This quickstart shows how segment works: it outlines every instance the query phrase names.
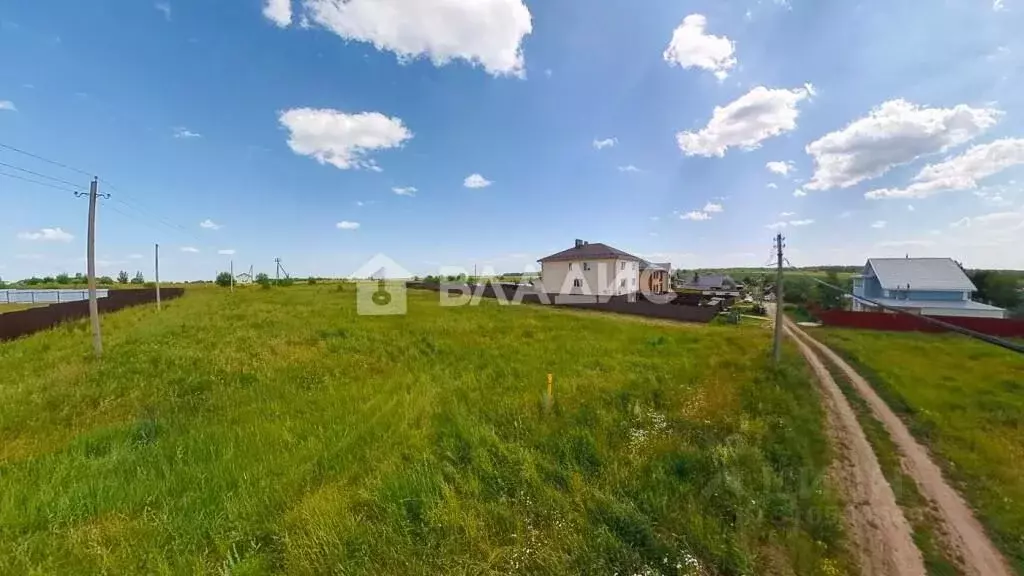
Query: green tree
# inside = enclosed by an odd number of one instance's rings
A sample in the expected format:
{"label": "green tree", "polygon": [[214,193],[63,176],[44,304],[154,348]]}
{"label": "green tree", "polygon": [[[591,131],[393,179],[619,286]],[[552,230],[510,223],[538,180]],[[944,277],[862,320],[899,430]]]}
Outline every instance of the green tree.
{"label": "green tree", "polygon": [[145,283],[144,277],[141,271],[137,271],[135,276],[131,279],[131,284],[136,284],[140,285]]}
{"label": "green tree", "polygon": [[972,280],[978,289],[975,295],[976,299],[994,306],[1011,310],[1016,308],[1021,304],[1022,299],[1017,280],[1013,275],[996,271],[978,270],[972,276]]}
{"label": "green tree", "polygon": [[70,276],[66,273],[59,273],[55,278],[56,283],[63,285],[70,284],[71,280]]}
{"label": "green tree", "polygon": [[256,275],[255,282],[265,289],[271,287],[271,281],[268,275],[264,273],[260,273]]}
{"label": "green tree", "polygon": [[50,276],[49,276],[42,278],[42,283],[45,284],[54,284],[55,282],[55,278]]}
{"label": "green tree", "polygon": [[[823,309],[837,309],[841,307],[843,300],[842,293],[835,289],[816,283],[817,299]],[[827,271],[825,282],[840,288],[844,288],[835,269],[831,269]]]}
{"label": "green tree", "polygon": [[232,275],[228,272],[220,272],[216,277],[215,282],[218,286],[225,287],[230,287],[232,283]]}
{"label": "green tree", "polygon": [[121,284],[127,284],[129,281],[129,274],[123,270],[118,273],[117,282]]}
{"label": "green tree", "polygon": [[[115,283],[113,278],[106,276],[101,277],[97,279],[97,284],[107,285],[111,285]],[[78,282],[77,278],[75,282]],[[83,280],[80,282],[84,282],[84,278]]]}

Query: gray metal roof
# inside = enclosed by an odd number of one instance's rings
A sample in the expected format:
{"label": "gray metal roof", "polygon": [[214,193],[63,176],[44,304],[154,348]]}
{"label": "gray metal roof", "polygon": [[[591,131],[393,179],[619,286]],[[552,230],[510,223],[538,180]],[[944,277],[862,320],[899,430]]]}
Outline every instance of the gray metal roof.
{"label": "gray metal roof", "polygon": [[906,289],[913,290],[972,291],[978,290],[961,268],[951,258],[873,258],[868,260],[867,265],[873,270],[883,289],[889,290]]}
{"label": "gray metal roof", "polygon": [[642,259],[602,243],[588,243],[581,246],[572,248],[559,252],[538,260],[540,262],[566,261],[608,259],[621,259],[639,261]]}

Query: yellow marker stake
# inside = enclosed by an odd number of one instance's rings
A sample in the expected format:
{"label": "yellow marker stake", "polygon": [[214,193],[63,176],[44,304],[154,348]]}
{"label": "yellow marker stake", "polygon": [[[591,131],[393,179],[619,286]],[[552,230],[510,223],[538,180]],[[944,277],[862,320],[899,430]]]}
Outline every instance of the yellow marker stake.
{"label": "yellow marker stake", "polygon": [[548,381],[548,394],[549,398],[552,398],[553,394],[553,374],[548,373],[547,377]]}

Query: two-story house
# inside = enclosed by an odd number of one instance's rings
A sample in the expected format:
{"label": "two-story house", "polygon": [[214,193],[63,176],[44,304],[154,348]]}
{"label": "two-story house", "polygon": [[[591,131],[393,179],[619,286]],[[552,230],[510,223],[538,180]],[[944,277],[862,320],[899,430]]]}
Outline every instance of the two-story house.
{"label": "two-story house", "polygon": [[615,296],[632,294],[640,290],[640,272],[642,259],[602,243],[591,243],[577,239],[573,247],[540,259],[541,269],[541,283],[545,292],[559,294],[573,294],[603,296]]}
{"label": "two-story house", "polygon": [[884,305],[923,315],[996,318],[1004,318],[1006,313],[1004,309],[972,301],[971,296],[977,289],[958,264],[949,258],[872,258],[867,261],[862,274],[853,278],[852,311],[880,311],[878,307],[860,298],[866,298]]}

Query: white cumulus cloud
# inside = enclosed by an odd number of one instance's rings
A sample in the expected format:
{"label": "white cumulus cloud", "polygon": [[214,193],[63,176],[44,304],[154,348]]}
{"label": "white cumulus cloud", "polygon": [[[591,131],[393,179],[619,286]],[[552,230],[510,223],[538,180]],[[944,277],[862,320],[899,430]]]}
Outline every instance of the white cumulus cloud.
{"label": "white cumulus cloud", "polygon": [[705,33],[707,18],[700,14],[692,14],[685,17],[681,24],[674,30],[670,43],[663,54],[663,58],[671,66],[679,66],[685,69],[698,68],[710,71],[720,80],[724,80],[728,75],[729,70],[738,63],[734,55],[734,43],[726,37],[710,35]]}
{"label": "white cumulus cloud", "polygon": [[263,15],[279,27],[286,27],[292,22],[292,13],[291,0],[266,0],[263,9]]}
{"label": "white cumulus cloud", "polygon": [[872,228],[879,229],[886,227],[887,223],[887,222],[883,220],[874,221],[871,225]]}
{"label": "white cumulus cloud", "polygon": [[336,228],[343,230],[355,230],[359,229],[361,225],[357,222],[345,221],[341,221],[336,224]]}
{"label": "white cumulus cloud", "polygon": [[778,187],[778,185],[774,183],[768,183],[766,187],[770,189],[777,189]]}
{"label": "white cumulus cloud", "polygon": [[783,218],[794,216],[797,214],[794,212],[783,212],[778,215]]}
{"label": "white cumulus cloud", "polygon": [[793,89],[770,89],[763,86],[758,86],[736,100],[724,106],[716,106],[711,119],[706,127],[696,132],[680,132],[676,135],[678,146],[686,155],[713,156],[723,156],[729,147],[756,149],[762,141],[795,129],[799,111],[796,105],[814,94],[813,88],[809,83],[801,88]]}
{"label": "white cumulus cloud", "polygon": [[804,190],[800,189],[796,189],[793,193],[794,198],[795,197],[803,197],[807,196],[807,194]]}
{"label": "white cumulus cloud", "polygon": [[184,246],[179,249],[183,252],[190,253],[199,253],[200,251],[199,249],[194,247],[188,246]]}
{"label": "white cumulus cloud", "polygon": [[963,104],[950,108],[931,108],[919,106],[901,99],[884,102],[867,116],[854,121],[844,128],[826,135],[808,145],[805,150],[815,161],[815,172],[807,188],[813,190],[849,187],[862,181],[880,176],[897,166],[909,163],[925,155],[940,153],[974,138],[996,124],[1003,112],[992,108],[973,108]]}
{"label": "white cumulus cloud", "polygon": [[218,254],[221,255],[234,255],[237,251],[233,249],[220,249],[222,250],[218,250]]}
{"label": "white cumulus cloud", "polygon": [[600,140],[595,139],[592,144],[595,149],[599,150],[603,149],[607,147],[614,147],[618,142],[617,138],[613,137]]}
{"label": "white cumulus cloud", "polygon": [[484,188],[494,184],[479,174],[473,174],[465,178],[464,183],[464,187],[474,189]]}
{"label": "white cumulus cloud", "polygon": [[703,212],[710,213],[720,213],[724,211],[722,204],[718,203],[714,203],[709,201],[703,208]]}
{"label": "white cumulus cloud", "polygon": [[901,189],[879,189],[866,192],[865,197],[871,199],[900,198],[925,198],[941,192],[973,190],[979,187],[979,181],[1013,166],[1024,164],[1024,139],[1007,138],[972,147],[962,154],[938,163],[925,166],[915,177],[911,185]]}
{"label": "white cumulus cloud", "polygon": [[793,169],[794,171],[793,163],[788,161],[771,161],[766,163],[766,167],[770,172],[786,177]]}
{"label": "white cumulus cloud", "polygon": [[220,230],[223,226],[214,222],[210,219],[207,219],[199,223],[199,226],[202,228],[212,230]]}
{"label": "white cumulus cloud", "polygon": [[13,111],[17,111],[15,104],[11,101],[7,100],[0,100],[0,110]]}
{"label": "white cumulus cloud", "polygon": [[686,220],[701,221],[710,220],[711,216],[707,212],[701,211],[692,211],[680,215],[680,219]]}
{"label": "white cumulus cloud", "polygon": [[637,173],[642,171],[634,165],[630,164],[631,165],[617,166],[618,171],[626,173]]}
{"label": "white cumulus cloud", "polygon": [[363,168],[380,171],[375,161],[367,156],[372,152],[400,147],[413,136],[400,119],[386,116],[377,112],[366,112],[350,114],[330,109],[297,108],[282,112],[279,117],[279,123],[289,131],[288,145],[297,154],[310,156],[322,164],[330,164],[342,170]]}
{"label": "white cumulus cloud", "polygon": [[403,196],[415,196],[416,192],[418,192],[418,189],[410,186],[411,187],[393,187],[392,190],[395,194]]}
{"label": "white cumulus cloud", "polygon": [[493,76],[510,75],[523,77],[525,68],[522,40],[532,32],[532,15],[522,0],[305,0],[304,4],[309,21],[327,29],[345,39],[373,44],[377,49],[394,52],[401,61],[422,57],[428,58],[437,66],[445,65],[456,58],[482,67]]}
{"label": "white cumulus cloud", "polygon": [[75,239],[73,235],[65,231],[59,227],[54,228],[43,228],[38,231],[30,232],[22,232],[17,234],[18,238],[23,240],[69,242]]}
{"label": "white cumulus cloud", "polygon": [[812,219],[805,219],[801,220],[793,220],[789,221],[789,225],[798,227],[812,224],[816,221]]}

